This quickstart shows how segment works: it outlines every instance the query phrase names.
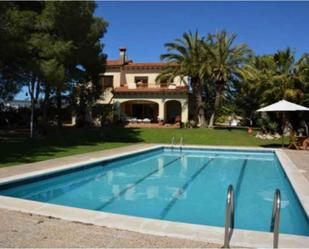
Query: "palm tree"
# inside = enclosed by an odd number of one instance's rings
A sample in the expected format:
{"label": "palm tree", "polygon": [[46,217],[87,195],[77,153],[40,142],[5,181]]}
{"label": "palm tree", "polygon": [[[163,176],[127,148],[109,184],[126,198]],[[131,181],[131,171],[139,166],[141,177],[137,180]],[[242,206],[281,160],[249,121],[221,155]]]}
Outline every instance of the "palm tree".
{"label": "palm tree", "polygon": [[238,109],[243,112],[247,116],[254,116],[256,109],[283,99],[299,103],[305,105],[309,105],[309,94],[307,94],[309,89],[309,55],[305,54],[296,63],[294,54],[289,48],[285,50],[276,52],[274,55],[259,56],[253,57],[250,62],[242,67],[241,73],[239,73],[239,83],[237,87],[238,92],[236,97]]}
{"label": "palm tree", "polygon": [[204,38],[200,36],[197,30],[193,35],[191,32],[183,34],[182,38],[177,39],[173,42],[164,44],[168,52],[168,53],[161,55],[161,60],[166,60],[170,65],[160,73],[156,80],[158,81],[163,80],[167,81],[171,80],[176,77],[180,77],[183,81],[187,80],[186,84],[190,84],[192,91],[194,106],[193,110],[195,110],[194,117],[198,122],[200,127],[206,127],[205,110],[205,104],[203,100],[203,78],[205,74],[201,70],[202,66],[205,62],[205,58],[203,46]]}
{"label": "palm tree", "polygon": [[266,84],[266,89],[262,96],[265,103],[269,104],[283,99],[288,100],[295,102],[299,102],[303,95],[301,88],[301,81],[297,73],[297,69],[294,54],[289,47],[286,50],[275,53],[272,58],[274,66],[272,73],[269,78]]}
{"label": "palm tree", "polygon": [[303,98],[302,96],[301,104],[304,105],[309,106],[309,55],[308,53],[304,53],[299,60],[296,65],[296,74],[298,78],[298,79],[301,83],[301,89],[303,93]]}
{"label": "palm tree", "polygon": [[201,72],[206,74],[205,76],[211,79],[215,86],[215,98],[213,110],[209,123],[209,127],[213,127],[216,113],[220,105],[221,99],[225,90],[230,82],[237,76],[237,73],[248,59],[251,53],[251,52],[246,44],[233,45],[236,38],[235,34],[228,35],[226,31],[222,31],[212,35],[210,34],[206,40],[203,47],[207,56],[207,63],[204,63],[202,69],[201,67]]}
{"label": "palm tree", "polygon": [[260,108],[261,102],[261,96],[265,90],[265,86],[268,81],[271,70],[271,63],[272,57],[268,56],[257,56],[251,58],[247,64],[243,66],[241,70],[239,70],[238,75],[238,79],[235,85],[236,90],[236,94],[235,99],[237,108],[237,112],[242,114],[244,117],[250,121],[250,125],[252,125],[253,121],[257,116],[256,110]]}

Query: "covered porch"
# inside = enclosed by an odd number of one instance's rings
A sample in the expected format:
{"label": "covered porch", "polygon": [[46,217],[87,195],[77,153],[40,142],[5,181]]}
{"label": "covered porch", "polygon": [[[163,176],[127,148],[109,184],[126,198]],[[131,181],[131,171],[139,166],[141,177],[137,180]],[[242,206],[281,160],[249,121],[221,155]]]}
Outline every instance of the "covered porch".
{"label": "covered porch", "polygon": [[151,101],[143,100],[130,100],[132,101],[127,101],[120,104],[120,119],[123,121],[131,122],[132,123],[136,122],[137,123],[157,123],[158,119],[159,105],[156,103]]}
{"label": "covered porch", "polygon": [[116,121],[120,121],[124,123],[133,123],[156,124],[161,124],[159,125],[168,124],[172,125],[175,124],[186,123],[188,120],[188,105],[187,96],[182,97],[178,98],[166,98],[169,96],[157,96],[146,94],[149,96],[142,96],[138,95],[134,96],[120,96],[114,99],[114,116]]}

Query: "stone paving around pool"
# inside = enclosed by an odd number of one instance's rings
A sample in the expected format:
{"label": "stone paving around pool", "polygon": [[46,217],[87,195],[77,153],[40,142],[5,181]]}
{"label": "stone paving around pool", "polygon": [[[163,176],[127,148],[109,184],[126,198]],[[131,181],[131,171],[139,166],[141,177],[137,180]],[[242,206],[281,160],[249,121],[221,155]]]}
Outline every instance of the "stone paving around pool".
{"label": "stone paving around pool", "polygon": [[290,159],[297,167],[298,168],[300,173],[309,181],[309,151],[293,150],[289,150],[287,149],[283,151],[285,152],[285,153]]}
{"label": "stone paving around pool", "polygon": [[194,248],[219,247],[219,245],[196,241],[162,236],[147,235],[145,234],[97,226],[65,221],[57,219],[34,215],[2,209],[0,209],[0,218],[1,222],[0,231],[0,248],[5,247],[10,248],[15,247],[47,248],[45,247],[54,248],[58,247],[65,248],[81,248],[98,247],[121,248],[134,248],[138,247],[147,248]]}
{"label": "stone paving around pool", "polygon": [[[0,247],[119,247],[161,247],[165,248],[180,247],[220,247],[221,245],[209,243],[202,241],[176,238],[165,236],[151,235],[117,229],[85,224],[36,215],[29,214],[5,209],[0,209],[0,218],[1,222],[0,231]],[[0,178],[4,178],[27,173],[39,170],[43,170],[83,161],[92,160],[95,158],[114,156],[116,154],[127,153],[141,149],[145,149],[155,146],[152,144],[137,144],[130,146],[108,150],[60,158],[39,162],[9,167],[0,169]],[[299,151],[283,150],[303,175],[309,180],[309,152],[303,151]]]}

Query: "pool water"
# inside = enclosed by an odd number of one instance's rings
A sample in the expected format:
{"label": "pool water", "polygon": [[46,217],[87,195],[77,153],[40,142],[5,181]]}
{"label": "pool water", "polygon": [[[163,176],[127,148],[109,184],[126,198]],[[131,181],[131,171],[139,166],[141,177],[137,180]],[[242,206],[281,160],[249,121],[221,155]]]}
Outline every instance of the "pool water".
{"label": "pool water", "polygon": [[309,236],[309,224],[308,219],[289,182],[274,152],[270,151],[250,151],[202,149],[172,149],[166,147],[116,159],[97,163],[42,177],[43,176],[0,186],[0,195],[8,196],[49,203],[107,212],[172,221],[215,226],[224,226],[227,189],[230,183],[234,185],[235,217],[235,228],[262,231],[270,231],[272,206],[275,189],[280,188],[282,198],[281,211],[280,232],[285,233]]}

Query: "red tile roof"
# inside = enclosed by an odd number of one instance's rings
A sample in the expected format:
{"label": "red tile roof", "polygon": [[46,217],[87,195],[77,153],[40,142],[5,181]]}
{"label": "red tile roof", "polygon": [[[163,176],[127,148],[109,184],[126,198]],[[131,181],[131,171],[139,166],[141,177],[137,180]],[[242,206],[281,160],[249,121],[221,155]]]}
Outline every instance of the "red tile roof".
{"label": "red tile roof", "polygon": [[106,63],[106,65],[121,65],[120,60],[107,60]]}
{"label": "red tile roof", "polygon": [[[127,61],[125,65],[124,64],[125,68],[141,68],[141,67],[145,68],[145,67],[150,68],[157,67],[155,68],[160,68],[168,66],[174,66],[178,65],[176,63],[158,62],[148,62],[136,63],[132,61]],[[106,63],[107,67],[119,67],[122,65],[120,61],[121,60],[107,60]]]}
{"label": "red tile roof", "polygon": [[123,87],[118,87],[114,89],[114,92],[117,93],[188,93],[188,88],[185,86],[180,87],[176,87],[176,89],[170,89],[166,87],[158,87],[154,88],[146,87],[142,87],[134,89],[130,89],[126,86],[121,86]]}

